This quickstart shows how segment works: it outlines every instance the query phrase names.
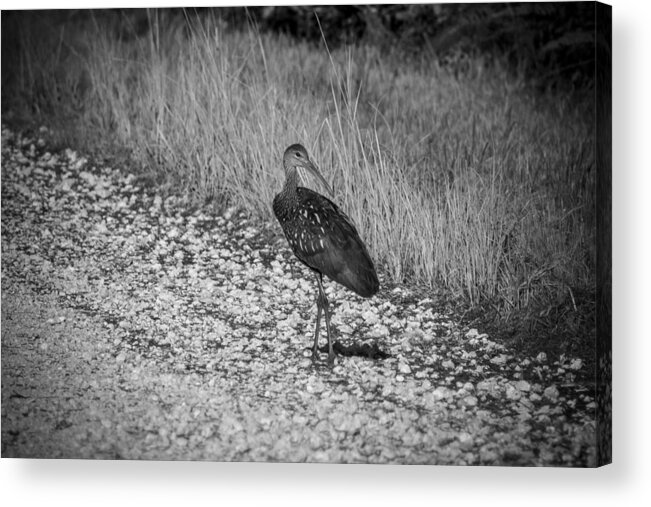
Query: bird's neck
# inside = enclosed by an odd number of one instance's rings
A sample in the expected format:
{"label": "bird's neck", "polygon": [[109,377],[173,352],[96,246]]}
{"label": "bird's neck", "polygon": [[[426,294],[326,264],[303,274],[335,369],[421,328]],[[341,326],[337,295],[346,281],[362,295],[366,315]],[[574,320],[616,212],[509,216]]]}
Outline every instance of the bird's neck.
{"label": "bird's neck", "polygon": [[287,198],[296,197],[297,188],[300,182],[300,178],[296,167],[290,167],[286,172],[286,176],[284,186],[282,192]]}

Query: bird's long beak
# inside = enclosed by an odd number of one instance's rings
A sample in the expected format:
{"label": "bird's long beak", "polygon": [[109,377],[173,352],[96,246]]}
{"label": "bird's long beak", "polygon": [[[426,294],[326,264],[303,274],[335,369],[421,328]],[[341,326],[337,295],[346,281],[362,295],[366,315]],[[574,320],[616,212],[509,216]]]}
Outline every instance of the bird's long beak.
{"label": "bird's long beak", "polygon": [[316,166],[309,160],[303,167],[309,171],[325,188],[328,192],[331,197],[334,197],[334,193],[332,188],[321,174]]}

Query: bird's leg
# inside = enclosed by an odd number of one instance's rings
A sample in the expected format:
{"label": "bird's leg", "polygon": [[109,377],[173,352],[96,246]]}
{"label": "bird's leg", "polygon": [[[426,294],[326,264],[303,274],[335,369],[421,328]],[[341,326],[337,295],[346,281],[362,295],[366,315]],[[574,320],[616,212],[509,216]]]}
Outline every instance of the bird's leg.
{"label": "bird's leg", "polygon": [[[327,298],[323,287],[322,280],[322,275],[318,273],[317,278],[319,289],[319,297],[320,301],[319,310],[319,317],[321,306],[324,312],[326,325],[326,329],[328,342],[328,363],[331,367],[334,363],[334,353],[333,349],[331,336],[330,321],[329,302]],[[318,323],[320,319],[317,319],[317,323]],[[316,341],[315,346],[316,348]]]}
{"label": "bird's leg", "polygon": [[[319,290],[319,294],[317,296],[317,316],[315,329],[314,336],[314,342],[312,350],[312,360],[316,361],[318,357],[318,340],[320,328],[321,315],[322,311],[321,298],[321,290]],[[321,275],[317,274],[317,280],[319,280],[319,287],[321,283],[320,278]]]}

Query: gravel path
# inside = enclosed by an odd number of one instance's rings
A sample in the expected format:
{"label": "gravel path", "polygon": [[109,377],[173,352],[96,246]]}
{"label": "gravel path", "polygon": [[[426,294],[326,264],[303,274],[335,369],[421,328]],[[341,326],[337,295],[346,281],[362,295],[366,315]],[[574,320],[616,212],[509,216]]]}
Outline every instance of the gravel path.
{"label": "gravel path", "polygon": [[390,356],[385,359],[337,356],[336,367],[313,366],[308,356],[315,316],[314,281],[280,241],[269,242],[270,234],[233,211],[218,218],[189,208],[181,199],[165,199],[137,186],[134,176],[106,167],[95,167],[75,152],[50,153],[42,138],[26,138],[2,128],[2,457],[8,457],[456,464],[595,466],[594,405],[591,388],[579,382],[583,365],[579,359],[565,358],[551,364],[542,354],[536,358],[519,357],[476,330],[461,329],[452,316],[439,314],[433,302],[401,288],[385,289],[368,301],[329,283],[326,288],[334,308],[333,322],[344,345],[371,343]]}

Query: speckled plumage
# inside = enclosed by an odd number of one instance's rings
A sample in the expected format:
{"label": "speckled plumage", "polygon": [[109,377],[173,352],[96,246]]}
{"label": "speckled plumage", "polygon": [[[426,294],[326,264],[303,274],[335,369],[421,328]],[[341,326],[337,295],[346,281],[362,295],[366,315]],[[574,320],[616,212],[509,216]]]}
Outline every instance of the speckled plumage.
{"label": "speckled plumage", "polygon": [[343,285],[363,297],[369,297],[378,292],[379,284],[375,270],[369,254],[357,231],[348,218],[334,203],[325,197],[307,188],[300,187],[296,189],[297,198],[294,204],[284,208],[280,193],[274,200],[274,212],[296,257],[308,267]]}
{"label": "speckled plumage", "polygon": [[273,210],[296,257],[316,273],[319,287],[317,322],[313,352],[314,358],[317,353],[317,348],[321,311],[325,311],[329,350],[329,361],[331,365],[334,359],[330,335],[330,324],[329,305],[322,286],[322,274],[364,297],[370,297],[378,292],[379,283],[374,266],[369,254],[356,229],[347,216],[328,198],[310,189],[298,186],[298,169],[307,169],[323,181],[324,185],[328,186],[314,165],[310,160],[304,147],[296,143],[285,150],[283,161],[286,178],[282,191],[273,199]]}

